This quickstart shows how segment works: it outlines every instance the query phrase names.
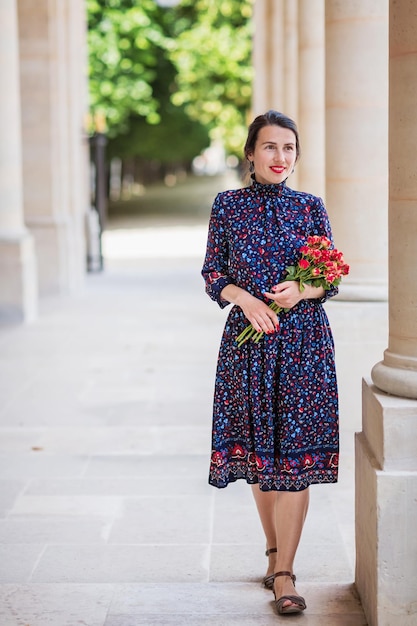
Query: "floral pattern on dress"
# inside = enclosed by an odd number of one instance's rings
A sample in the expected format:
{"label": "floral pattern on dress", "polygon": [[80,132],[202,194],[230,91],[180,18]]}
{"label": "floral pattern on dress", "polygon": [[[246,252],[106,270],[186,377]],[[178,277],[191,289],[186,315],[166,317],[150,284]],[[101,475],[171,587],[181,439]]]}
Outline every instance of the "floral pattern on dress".
{"label": "floral pattern on dress", "polygon": [[[332,483],[337,481],[339,444],[338,437],[338,397],[332,333],[322,303],[337,292],[337,288],[331,288],[322,299],[302,300],[289,311],[280,314],[280,328],[278,332],[264,337],[258,344],[250,340],[239,348],[235,339],[248,323],[241,309],[234,305],[227,318],[220,346],[215,383],[213,414],[212,448],[209,483],[221,489],[237,479],[244,479],[250,484],[258,483],[261,490],[302,490],[315,483]],[[263,294],[285,277],[285,266],[293,264],[299,259],[299,249],[311,234],[332,238],[328,216],[321,199],[309,194],[292,190],[283,183],[276,185],[263,185],[254,181],[250,187],[219,193],[215,200],[210,220],[206,255],[202,271],[208,295],[223,308],[230,304],[219,295],[226,284],[235,284],[268,303]]]}

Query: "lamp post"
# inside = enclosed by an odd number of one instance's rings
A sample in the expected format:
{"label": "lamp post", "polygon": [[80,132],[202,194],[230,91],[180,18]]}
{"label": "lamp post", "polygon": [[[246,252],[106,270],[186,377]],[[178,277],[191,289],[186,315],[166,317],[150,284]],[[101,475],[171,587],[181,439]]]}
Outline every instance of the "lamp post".
{"label": "lamp post", "polygon": [[105,134],[105,119],[103,114],[96,114],[94,117],[94,126],[93,133],[90,137],[90,151],[94,177],[91,184],[92,190],[92,204],[88,217],[87,270],[91,272],[98,271],[102,271],[104,265],[103,260],[101,236],[106,224],[107,204],[107,190],[106,161],[105,157],[106,153],[107,138]]}

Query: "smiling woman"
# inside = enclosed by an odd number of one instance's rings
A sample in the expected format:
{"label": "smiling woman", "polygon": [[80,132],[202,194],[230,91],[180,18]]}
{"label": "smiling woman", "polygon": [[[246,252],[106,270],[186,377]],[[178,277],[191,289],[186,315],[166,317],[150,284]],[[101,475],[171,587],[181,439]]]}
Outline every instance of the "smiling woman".
{"label": "smiling woman", "polygon": [[[254,119],[249,128],[244,151],[252,172],[252,185],[218,194],[213,205],[209,228],[206,256],[202,271],[208,295],[223,308],[232,302],[220,345],[215,384],[212,438],[212,452],[209,476],[210,484],[221,489],[241,478],[251,485],[265,535],[269,565],[262,584],[275,592],[277,612],[281,614],[302,612],[306,607],[305,599],[296,593],[293,565],[309,503],[310,484],[336,482],[338,475],[338,399],[332,334],[322,303],[337,292],[337,287],[324,288],[310,284],[301,285],[297,276],[288,274],[289,266],[297,266],[301,256],[300,250],[315,237],[327,242],[326,247],[333,248],[330,225],[322,200],[312,195],[290,189],[286,183],[300,155],[298,131],[294,122],[280,112],[270,111]],[[262,337],[260,341],[239,342],[239,337],[249,322]]]}

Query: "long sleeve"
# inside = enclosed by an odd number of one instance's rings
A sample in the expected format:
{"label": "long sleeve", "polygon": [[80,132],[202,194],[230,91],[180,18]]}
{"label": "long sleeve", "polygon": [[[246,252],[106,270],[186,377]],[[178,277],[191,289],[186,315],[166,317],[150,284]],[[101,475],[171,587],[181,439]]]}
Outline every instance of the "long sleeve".
{"label": "long sleeve", "polygon": [[234,284],[234,280],[228,275],[229,259],[229,250],[227,232],[225,225],[224,215],[226,206],[222,201],[223,194],[218,194],[213,205],[209,225],[206,253],[202,271],[202,275],[205,281],[206,288],[206,292],[212,300],[218,303],[221,308],[225,307],[230,303],[221,297],[221,292],[226,285],[230,284]]}
{"label": "long sleeve", "polygon": [[[313,235],[326,236],[332,243],[334,248],[334,240],[328,215],[322,199],[317,197],[315,202],[311,209],[311,229],[308,234]],[[325,295],[317,301],[323,303],[333,296],[337,295],[339,290],[337,286],[332,286],[330,289],[326,290]]]}

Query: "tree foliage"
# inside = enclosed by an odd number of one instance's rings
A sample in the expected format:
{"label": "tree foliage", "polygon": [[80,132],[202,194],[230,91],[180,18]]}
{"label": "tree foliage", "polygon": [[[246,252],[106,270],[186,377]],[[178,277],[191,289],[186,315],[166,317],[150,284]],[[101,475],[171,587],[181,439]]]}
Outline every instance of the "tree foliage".
{"label": "tree foliage", "polygon": [[88,0],[90,102],[92,111],[102,111],[106,118],[112,150],[154,158],[158,150],[162,161],[180,156],[195,154],[208,144],[208,132],[212,138],[222,137],[229,152],[240,153],[245,134],[247,112],[250,105],[252,75],[251,62],[251,19],[253,0],[181,0],[175,7],[163,9],[153,0]]}
{"label": "tree foliage", "polygon": [[158,112],[159,104],[153,93],[152,84],[157,74],[157,64],[160,53],[166,49],[170,42],[164,34],[161,24],[160,9],[153,0],[141,0],[137,3],[133,0],[87,0],[88,24],[90,106],[93,112],[100,111],[105,114],[110,136],[115,135],[124,128],[130,115],[135,114],[143,117],[151,124],[158,123],[160,118]]}
{"label": "tree foliage", "polygon": [[176,85],[177,89],[172,96],[173,103],[183,106],[192,119],[198,120],[210,129],[212,137],[222,139],[229,151],[240,154],[246,133],[246,119],[250,106],[253,76],[251,59],[252,41],[252,21],[253,0],[182,0],[176,11],[176,28],[169,54],[177,70]]}

